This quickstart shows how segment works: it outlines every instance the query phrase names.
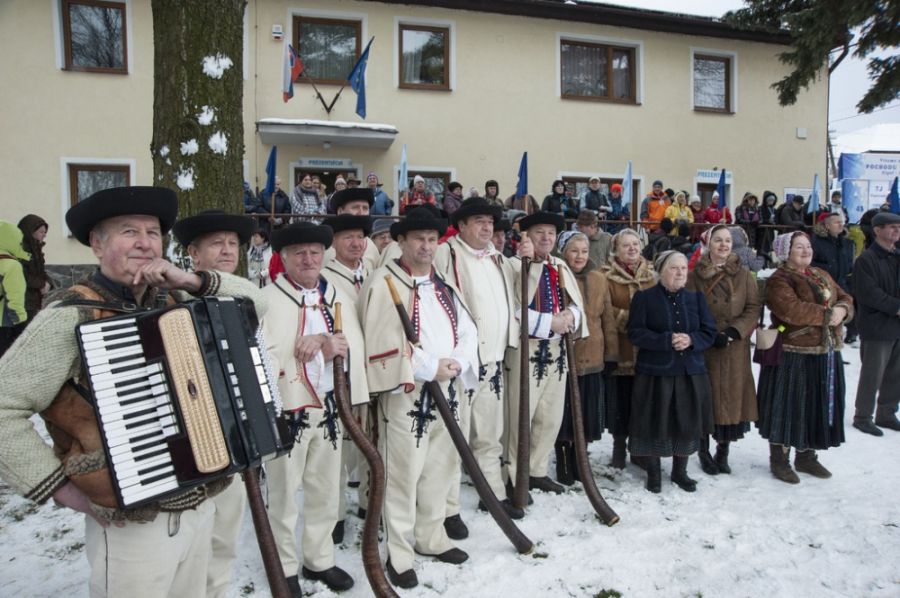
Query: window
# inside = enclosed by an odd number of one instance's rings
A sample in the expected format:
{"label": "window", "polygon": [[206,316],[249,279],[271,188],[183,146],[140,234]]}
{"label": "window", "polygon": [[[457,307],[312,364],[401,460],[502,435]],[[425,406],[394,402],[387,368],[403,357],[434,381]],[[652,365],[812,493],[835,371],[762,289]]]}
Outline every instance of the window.
{"label": "window", "polygon": [[69,163],[68,167],[70,204],[73,206],[78,202],[101,190],[113,187],[129,186],[131,177],[130,166],[126,164],[87,164]]}
{"label": "window", "polygon": [[[317,83],[323,83],[339,85],[344,84],[361,53],[361,21],[294,16],[294,46],[305,68],[305,73]],[[303,83],[306,78],[302,77],[297,81]]]}
{"label": "window", "polygon": [[407,189],[412,189],[414,177],[418,175],[424,177],[426,190],[434,194],[438,206],[442,205],[443,195],[451,180],[451,172],[432,172],[414,171],[410,170],[407,174]]}
{"label": "window", "polygon": [[731,58],[724,56],[715,56],[699,54],[695,54],[693,62],[693,93],[695,110],[728,113],[733,112],[731,98]]}
{"label": "window", "polygon": [[63,0],[61,5],[64,37],[65,69],[70,70],[127,74],[126,8],[124,3],[86,0]]}
{"label": "window", "polygon": [[568,99],[598,100],[628,103],[636,103],[635,60],[635,49],[630,47],[621,47],[569,40],[560,40],[560,49],[561,97]]}
{"label": "window", "polygon": [[444,27],[399,24],[400,51],[399,70],[399,88],[449,90],[449,64],[450,28]]}

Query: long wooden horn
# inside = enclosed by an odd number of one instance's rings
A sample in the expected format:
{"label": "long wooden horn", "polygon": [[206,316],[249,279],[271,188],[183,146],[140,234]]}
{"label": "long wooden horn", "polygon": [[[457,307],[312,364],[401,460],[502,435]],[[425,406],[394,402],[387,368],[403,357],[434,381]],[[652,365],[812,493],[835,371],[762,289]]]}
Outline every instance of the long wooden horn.
{"label": "long wooden horn", "polygon": [[[519,401],[516,454],[516,468],[512,501],[517,508],[525,509],[527,505],[530,471],[530,444],[531,440],[530,427],[531,422],[530,405],[529,338],[529,325],[528,308],[529,304],[528,283],[531,259],[523,256],[521,272],[521,294],[520,337],[519,341],[520,357]],[[527,232],[522,230],[521,237],[523,241],[527,239]]]}
{"label": "long wooden horn", "polygon": [[[334,395],[338,413],[346,431],[359,449],[369,465],[370,479],[366,516],[363,528],[361,553],[364,570],[373,592],[377,598],[398,598],[386,576],[379,552],[378,527],[384,500],[385,486],[385,474],[384,465],[376,446],[368,437],[352,413],[344,367],[344,358],[338,354],[333,360]],[[334,330],[336,334],[342,332],[341,302],[336,302],[334,308]]]}

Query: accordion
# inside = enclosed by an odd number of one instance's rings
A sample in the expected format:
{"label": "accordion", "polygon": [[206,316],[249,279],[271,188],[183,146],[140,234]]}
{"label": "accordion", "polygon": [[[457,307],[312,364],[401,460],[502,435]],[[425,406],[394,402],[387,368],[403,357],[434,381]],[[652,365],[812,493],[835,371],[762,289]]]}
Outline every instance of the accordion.
{"label": "accordion", "polygon": [[272,373],[261,337],[256,314],[250,301],[226,297],[210,297],[153,310],[83,323],[77,327],[76,334],[119,507],[128,509],[186,491],[192,487],[240,472],[288,452],[294,444],[287,421],[282,416],[276,378]]}

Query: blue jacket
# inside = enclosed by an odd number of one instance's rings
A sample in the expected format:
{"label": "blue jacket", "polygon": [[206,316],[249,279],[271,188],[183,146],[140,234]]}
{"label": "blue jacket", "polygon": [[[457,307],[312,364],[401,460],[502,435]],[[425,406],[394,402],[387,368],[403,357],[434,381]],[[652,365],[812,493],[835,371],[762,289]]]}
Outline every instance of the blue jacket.
{"label": "blue jacket", "polygon": [[[632,299],[627,327],[628,338],[638,351],[634,370],[640,374],[668,376],[703,374],[707,372],[703,352],[712,347],[717,333],[716,322],[710,311],[703,293],[681,289],[672,295],[659,283],[653,287],[636,293]],[[674,332],[688,333],[692,339],[692,344],[686,351],[675,351],[672,347],[672,336]]]}
{"label": "blue jacket", "polygon": [[376,215],[391,215],[394,203],[386,193],[378,187],[374,194],[374,203],[371,210],[371,214]]}

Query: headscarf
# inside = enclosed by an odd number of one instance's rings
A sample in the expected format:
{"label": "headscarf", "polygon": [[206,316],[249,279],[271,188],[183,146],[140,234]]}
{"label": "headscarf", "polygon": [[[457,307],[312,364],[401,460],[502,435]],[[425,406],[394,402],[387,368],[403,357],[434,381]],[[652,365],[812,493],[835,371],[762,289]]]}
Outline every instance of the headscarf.
{"label": "headscarf", "polygon": [[661,274],[667,262],[672,258],[676,256],[680,256],[685,257],[683,253],[679,251],[675,250],[668,250],[660,253],[656,258],[654,262],[654,268],[656,272]]}
{"label": "headscarf", "polygon": [[712,236],[717,230],[722,229],[726,229],[729,227],[725,224],[720,223],[709,228],[702,233],[700,237],[700,240],[702,251],[705,252],[708,250],[709,242]]}
{"label": "headscarf", "polygon": [[791,246],[794,238],[800,235],[808,238],[807,234],[801,231],[794,231],[792,232],[780,234],[776,236],[773,242],[773,251],[777,259],[781,262],[786,262],[790,253]]}
{"label": "headscarf", "polygon": [[558,236],[557,241],[557,250],[560,255],[563,254],[568,243],[574,239],[581,239],[589,243],[587,236],[583,233],[579,231],[565,231]]}

